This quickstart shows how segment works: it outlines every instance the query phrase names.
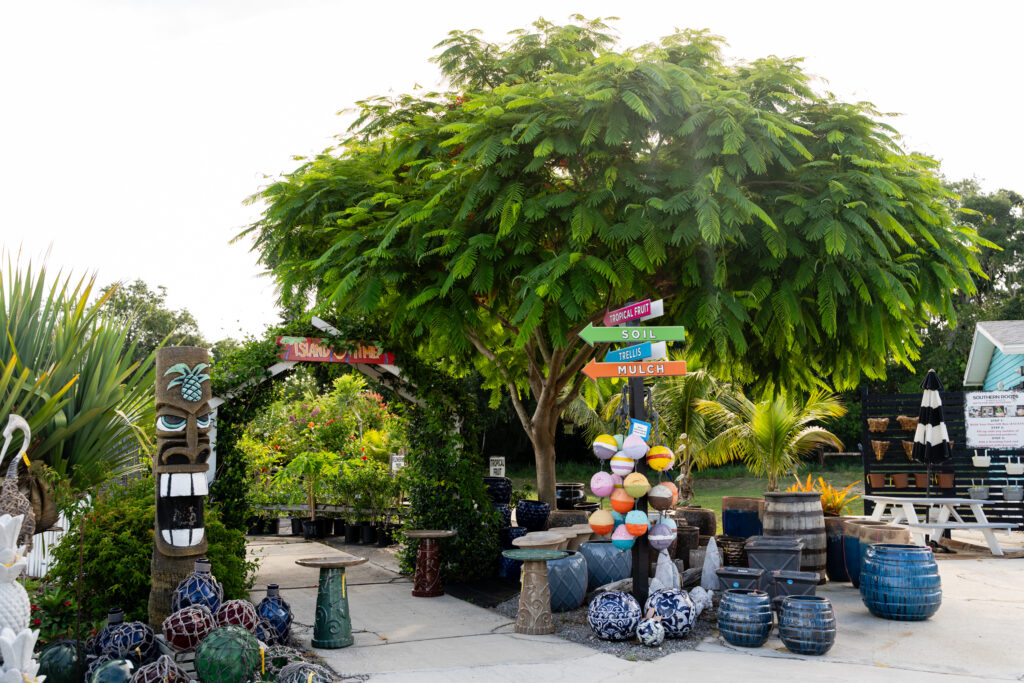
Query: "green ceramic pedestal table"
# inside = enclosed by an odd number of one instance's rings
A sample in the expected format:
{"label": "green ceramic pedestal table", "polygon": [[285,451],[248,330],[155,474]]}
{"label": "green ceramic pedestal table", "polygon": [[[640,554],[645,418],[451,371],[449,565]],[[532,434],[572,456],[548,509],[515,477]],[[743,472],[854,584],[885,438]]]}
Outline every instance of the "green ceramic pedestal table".
{"label": "green ceramic pedestal table", "polygon": [[447,538],[457,535],[454,530],[438,530],[414,529],[403,531],[404,535],[408,538],[420,539],[414,576],[414,586],[411,594],[416,597],[436,597],[444,594],[441,577],[440,549],[437,540],[443,538]]}
{"label": "green ceramic pedestal table", "polygon": [[296,559],[296,564],[320,569],[314,630],[312,645],[317,648],[330,649],[342,648],[352,645],[354,641],[352,631],[346,584],[346,567],[367,563],[367,559],[346,554],[330,557]]}
{"label": "green ceramic pedestal table", "polygon": [[503,551],[503,556],[509,559],[523,561],[522,586],[514,632],[533,635],[554,633],[554,625],[551,612],[550,589],[548,580],[547,561],[561,559],[567,556],[567,552],[559,550],[516,549]]}

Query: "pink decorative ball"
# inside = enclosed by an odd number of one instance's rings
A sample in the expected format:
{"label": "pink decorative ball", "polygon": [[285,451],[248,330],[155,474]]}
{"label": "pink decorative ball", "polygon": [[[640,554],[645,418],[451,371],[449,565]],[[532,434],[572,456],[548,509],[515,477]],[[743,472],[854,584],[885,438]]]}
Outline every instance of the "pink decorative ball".
{"label": "pink decorative ball", "polygon": [[594,474],[590,482],[590,487],[594,495],[600,498],[610,496],[615,487],[615,484],[611,474],[602,471]]}

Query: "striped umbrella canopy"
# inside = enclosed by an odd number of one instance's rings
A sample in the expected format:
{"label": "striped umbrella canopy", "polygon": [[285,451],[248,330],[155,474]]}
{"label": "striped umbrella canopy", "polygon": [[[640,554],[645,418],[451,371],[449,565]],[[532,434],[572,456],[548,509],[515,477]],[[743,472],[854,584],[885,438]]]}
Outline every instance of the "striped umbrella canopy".
{"label": "striped umbrella canopy", "polygon": [[943,462],[951,457],[948,433],[944,420],[940,395],[943,387],[934,369],[930,369],[922,383],[923,392],[922,403],[911,456],[913,460],[930,465]]}

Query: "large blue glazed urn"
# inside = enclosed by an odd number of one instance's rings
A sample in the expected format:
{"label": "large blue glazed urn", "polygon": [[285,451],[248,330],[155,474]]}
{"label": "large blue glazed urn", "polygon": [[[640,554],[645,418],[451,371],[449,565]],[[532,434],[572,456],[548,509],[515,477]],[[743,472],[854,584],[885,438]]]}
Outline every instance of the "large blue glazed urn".
{"label": "large blue glazed urn", "polygon": [[499,532],[499,536],[501,544],[503,550],[509,550],[515,547],[513,542],[516,538],[520,538],[528,533],[528,529],[521,527],[506,527]]}
{"label": "large blue glazed urn", "polygon": [[550,507],[548,503],[535,500],[524,500],[519,501],[516,506],[516,516],[517,526],[524,527],[529,531],[543,531],[547,523],[550,512]]}
{"label": "large blue glazed urn", "polygon": [[276,634],[279,642],[287,642],[291,623],[294,618],[289,604],[281,597],[278,584],[268,584],[266,595],[257,607],[257,614],[272,627]]}
{"label": "large blue glazed urn", "polygon": [[625,640],[633,637],[641,620],[641,612],[640,605],[633,596],[623,592],[609,592],[598,595],[590,604],[588,611],[588,623],[594,632],[599,638],[607,640]]}
{"label": "large blue glazed urn", "polygon": [[785,646],[794,653],[808,655],[822,655],[833,646],[836,636],[836,620],[831,600],[822,596],[813,596],[786,596],[782,601],[779,616],[779,636]]}
{"label": "large blue glazed urn", "polygon": [[941,580],[932,550],[927,547],[909,545],[876,543],[868,546],[861,566],[860,589],[863,601],[871,613],[881,618],[906,621],[916,621],[928,619],[938,610],[942,600]]}
{"label": "large blue glazed urn", "polygon": [[694,603],[686,592],[674,589],[663,589],[650,594],[644,606],[645,613],[652,608],[656,614],[661,617],[661,622],[665,629],[665,635],[669,638],[680,638],[688,635],[696,622],[697,614]]}
{"label": "large blue glazed urn", "polygon": [[484,483],[487,488],[488,494],[495,505],[506,505],[510,502],[512,490],[512,484],[510,479],[506,477],[484,477]]}
{"label": "large blue glazed urn", "polygon": [[493,507],[500,515],[502,522],[502,529],[509,528],[511,525],[512,510],[510,506],[506,504],[494,504]]}
{"label": "large blue glazed urn", "polygon": [[588,575],[588,590],[593,590],[604,585],[627,578],[632,574],[632,552],[616,548],[610,540],[586,541],[580,545],[579,552],[585,557]]}
{"label": "large blue glazed urn", "polygon": [[586,558],[582,554],[576,551],[568,551],[570,554],[562,559],[547,561],[548,578],[550,591],[551,609],[556,612],[562,612],[578,608],[582,605],[586,595],[588,582],[588,574]]}
{"label": "large blue glazed urn", "polygon": [[729,589],[723,592],[717,612],[719,632],[728,643],[743,647],[759,647],[765,643],[770,633],[773,622],[773,610],[770,596],[764,591],[749,589]]}

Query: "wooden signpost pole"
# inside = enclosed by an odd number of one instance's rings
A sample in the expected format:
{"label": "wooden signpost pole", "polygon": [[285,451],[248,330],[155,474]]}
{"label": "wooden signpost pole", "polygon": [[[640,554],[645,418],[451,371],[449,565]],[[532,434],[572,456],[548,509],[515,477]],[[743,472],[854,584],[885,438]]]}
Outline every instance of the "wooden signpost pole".
{"label": "wooden signpost pole", "polygon": [[[645,604],[648,596],[649,582],[649,544],[646,536],[641,536],[634,544],[632,551],[632,593],[641,606]],[[643,377],[633,377],[628,380],[630,405],[630,418],[647,421],[648,417],[645,401],[645,381]],[[645,457],[636,462],[636,471],[646,476],[649,469]],[[648,499],[645,494],[638,502],[637,509],[647,516],[648,510]]]}

